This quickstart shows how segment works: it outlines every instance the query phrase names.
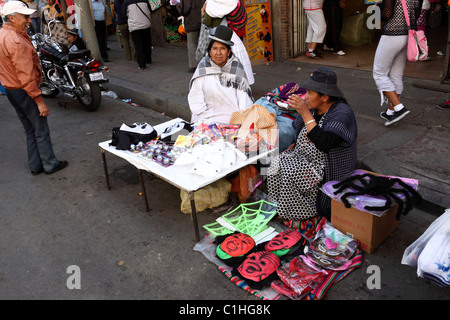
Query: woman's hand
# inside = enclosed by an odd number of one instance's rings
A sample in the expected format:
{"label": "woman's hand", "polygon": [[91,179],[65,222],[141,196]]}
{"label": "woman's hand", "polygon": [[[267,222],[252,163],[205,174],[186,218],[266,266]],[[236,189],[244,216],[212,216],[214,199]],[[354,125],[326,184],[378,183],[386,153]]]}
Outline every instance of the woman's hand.
{"label": "woman's hand", "polygon": [[289,103],[289,106],[296,110],[303,118],[303,115],[311,114],[308,107],[308,103],[299,96],[301,95],[292,95],[288,98],[287,102]]}
{"label": "woman's hand", "polygon": [[312,114],[309,108],[309,105],[307,101],[303,100],[300,96],[301,95],[291,95],[287,100],[291,108],[292,107],[293,108],[299,113],[307,127],[308,132],[314,128],[316,124],[316,123]]}

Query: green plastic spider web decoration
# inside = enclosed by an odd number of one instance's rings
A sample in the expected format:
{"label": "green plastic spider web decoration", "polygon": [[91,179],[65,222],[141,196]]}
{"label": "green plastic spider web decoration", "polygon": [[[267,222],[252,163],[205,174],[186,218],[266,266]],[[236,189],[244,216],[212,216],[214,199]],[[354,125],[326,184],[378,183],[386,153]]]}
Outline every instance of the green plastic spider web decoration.
{"label": "green plastic spider web decoration", "polygon": [[[267,223],[273,218],[276,213],[276,205],[261,199],[260,201],[246,204],[242,204],[230,212],[223,215],[222,219],[228,223],[238,231],[249,235],[253,237],[267,228]],[[204,226],[205,229],[217,236],[233,233],[234,231],[222,226],[218,221]]]}

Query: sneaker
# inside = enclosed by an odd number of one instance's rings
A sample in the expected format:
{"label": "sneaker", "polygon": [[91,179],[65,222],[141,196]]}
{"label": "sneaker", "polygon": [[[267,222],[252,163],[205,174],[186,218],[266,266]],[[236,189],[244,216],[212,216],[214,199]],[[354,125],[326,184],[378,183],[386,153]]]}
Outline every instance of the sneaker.
{"label": "sneaker", "polygon": [[340,50],[336,52],[334,52],[334,53],[341,56],[345,55],[345,52],[341,50]]}
{"label": "sneaker", "polygon": [[138,67],[139,70],[145,70],[147,68],[145,67]]}
{"label": "sneaker", "polygon": [[384,111],[380,113],[380,117],[383,119],[387,121],[389,121],[393,115],[388,115],[386,111]]}
{"label": "sneaker", "polygon": [[437,51],[437,55],[442,56],[444,56],[445,55],[443,51]]}
{"label": "sneaker", "polygon": [[444,110],[450,110],[450,100],[445,101],[447,102],[438,105],[438,108]]}
{"label": "sneaker", "polygon": [[314,52],[307,51],[306,53],[306,57],[307,56],[313,59],[323,59],[323,57],[318,55],[313,51]]}
{"label": "sneaker", "polygon": [[322,58],[323,58],[323,56],[316,48],[313,52],[318,56]]}
{"label": "sneaker", "polygon": [[68,166],[68,161],[59,161],[58,165],[53,169],[49,171],[45,171],[46,174],[49,175],[61,170]]}
{"label": "sneaker", "polygon": [[331,48],[327,46],[324,44],[323,47],[324,50],[327,51],[333,51],[333,48]]}
{"label": "sneaker", "polygon": [[[399,111],[394,111],[394,114],[390,116],[387,117],[389,117],[385,123],[385,126],[388,126],[392,124],[397,122],[402,119],[408,114],[410,113],[410,111],[404,107]],[[380,115],[381,117],[381,114]]]}

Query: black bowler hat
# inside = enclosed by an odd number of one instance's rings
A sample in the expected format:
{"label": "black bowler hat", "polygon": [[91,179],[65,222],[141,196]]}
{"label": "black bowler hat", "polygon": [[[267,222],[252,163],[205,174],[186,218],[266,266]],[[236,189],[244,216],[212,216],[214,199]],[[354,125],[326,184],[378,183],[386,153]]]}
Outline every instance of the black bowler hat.
{"label": "black bowler hat", "polygon": [[229,45],[229,46],[233,46],[234,44],[231,40],[233,34],[233,30],[232,29],[228,27],[223,25],[219,25],[216,29],[214,35],[209,35],[209,38],[216,41]]}
{"label": "black bowler hat", "polygon": [[311,74],[309,80],[303,84],[299,85],[303,88],[318,92],[319,93],[325,94],[329,96],[338,97],[344,97],[344,95],[338,87],[337,84],[337,77],[334,71],[333,71],[328,68],[324,67],[320,67]]}
{"label": "black bowler hat", "polygon": [[71,29],[67,31],[68,33],[75,36],[79,36],[78,29]]}

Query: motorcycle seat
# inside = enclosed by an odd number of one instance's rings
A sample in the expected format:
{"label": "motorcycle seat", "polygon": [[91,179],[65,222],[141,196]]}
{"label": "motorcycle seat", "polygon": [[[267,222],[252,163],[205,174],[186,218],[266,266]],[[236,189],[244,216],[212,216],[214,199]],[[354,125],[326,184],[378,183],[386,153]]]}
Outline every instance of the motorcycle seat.
{"label": "motorcycle seat", "polygon": [[68,56],[69,60],[70,60],[78,58],[82,58],[89,57],[91,53],[90,50],[86,49],[82,50],[80,50],[71,52],[70,51]]}

